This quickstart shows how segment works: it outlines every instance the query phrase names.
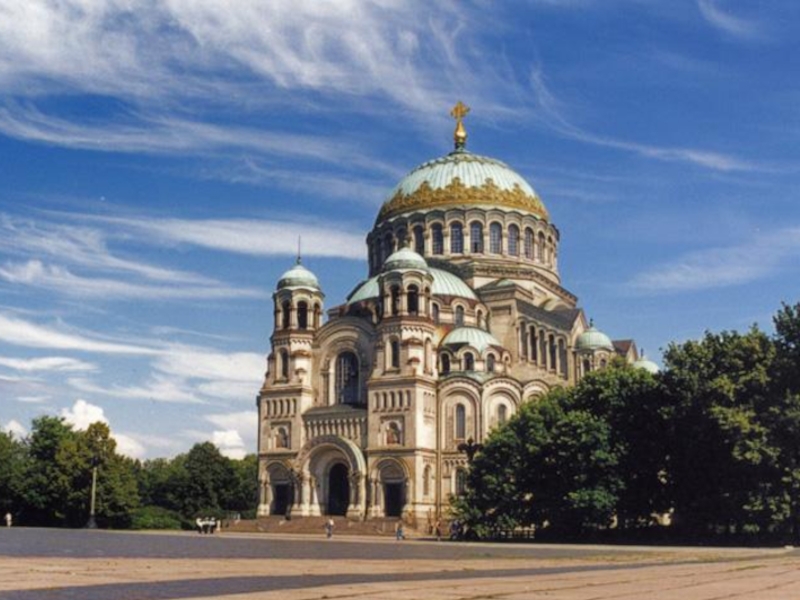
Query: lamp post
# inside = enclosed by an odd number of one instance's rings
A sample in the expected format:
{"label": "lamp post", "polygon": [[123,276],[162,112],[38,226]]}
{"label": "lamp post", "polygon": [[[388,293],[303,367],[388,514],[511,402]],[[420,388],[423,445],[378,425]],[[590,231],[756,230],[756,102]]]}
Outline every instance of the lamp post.
{"label": "lamp post", "polygon": [[97,470],[98,470],[99,458],[95,456],[91,460],[92,468],[92,480],[90,502],[90,511],[89,518],[86,524],[86,529],[96,529],[97,526],[95,518],[96,500]]}
{"label": "lamp post", "polygon": [[466,454],[468,464],[471,466],[473,462],[475,455],[483,449],[483,445],[479,443],[475,443],[471,436],[467,441],[460,443],[457,447],[458,451]]}

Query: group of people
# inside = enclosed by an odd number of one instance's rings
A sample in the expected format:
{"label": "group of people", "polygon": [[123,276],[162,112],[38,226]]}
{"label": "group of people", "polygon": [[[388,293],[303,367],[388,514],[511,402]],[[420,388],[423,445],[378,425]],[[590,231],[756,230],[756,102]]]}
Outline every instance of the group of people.
{"label": "group of people", "polygon": [[214,534],[218,526],[217,520],[213,517],[208,517],[202,518],[198,517],[196,520],[196,525],[198,533],[203,534]]}

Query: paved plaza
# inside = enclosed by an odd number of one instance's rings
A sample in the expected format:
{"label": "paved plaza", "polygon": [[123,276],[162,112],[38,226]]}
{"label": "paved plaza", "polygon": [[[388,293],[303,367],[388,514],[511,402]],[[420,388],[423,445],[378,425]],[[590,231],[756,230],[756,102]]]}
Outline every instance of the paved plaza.
{"label": "paved plaza", "polygon": [[754,600],[800,600],[800,552],[790,549],[657,548],[548,545],[514,545],[437,542],[430,540],[340,539],[325,540],[323,536],[292,536],[229,534],[203,536],[195,534],[135,533],[14,528],[0,530],[0,600],[126,600],[223,598],[231,600],[280,599],[314,600],[331,599],[388,600],[471,599],[520,600],[524,599],[591,600],[623,598],[653,600],[717,600],[735,598]]}

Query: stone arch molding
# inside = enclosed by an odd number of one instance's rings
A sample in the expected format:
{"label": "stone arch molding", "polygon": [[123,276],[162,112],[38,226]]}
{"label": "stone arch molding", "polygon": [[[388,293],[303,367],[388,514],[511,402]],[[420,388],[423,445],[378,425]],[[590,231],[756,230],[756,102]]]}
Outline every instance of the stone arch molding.
{"label": "stone arch molding", "polygon": [[351,474],[358,473],[363,474],[367,472],[366,463],[363,454],[353,441],[335,436],[331,435],[326,435],[315,438],[307,442],[301,449],[295,461],[296,470],[300,472],[308,473],[310,464],[313,457],[321,451],[332,448],[340,451],[346,457]]}

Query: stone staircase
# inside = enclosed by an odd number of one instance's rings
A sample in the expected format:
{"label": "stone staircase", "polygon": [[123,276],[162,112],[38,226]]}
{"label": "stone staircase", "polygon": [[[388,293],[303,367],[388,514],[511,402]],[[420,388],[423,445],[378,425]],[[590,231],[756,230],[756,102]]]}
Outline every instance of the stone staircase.
{"label": "stone staircase", "polygon": [[[302,534],[324,536],[327,516],[319,517],[295,517],[288,521],[282,516],[270,516],[249,520],[241,520],[237,522],[226,522],[222,532]],[[334,536],[363,536],[394,537],[398,518],[376,518],[365,521],[351,519],[341,516],[332,517],[335,523]],[[419,537],[420,533],[405,525],[405,537]]]}

